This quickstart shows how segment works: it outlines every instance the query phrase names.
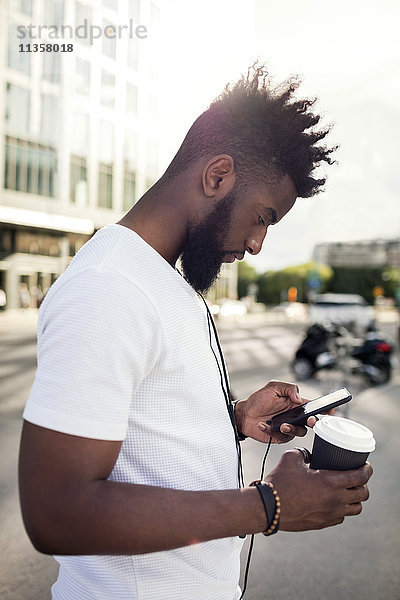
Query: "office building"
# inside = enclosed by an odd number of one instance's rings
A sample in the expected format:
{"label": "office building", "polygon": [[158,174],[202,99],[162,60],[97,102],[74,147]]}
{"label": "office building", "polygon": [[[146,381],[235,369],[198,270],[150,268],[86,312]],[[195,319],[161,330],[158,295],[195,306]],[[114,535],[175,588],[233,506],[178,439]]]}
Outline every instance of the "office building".
{"label": "office building", "polygon": [[344,242],[327,242],[316,245],[314,249],[313,260],[319,263],[326,264],[333,267],[387,267],[400,268],[400,241],[395,239],[391,240],[377,239],[375,240],[367,240]]}
{"label": "office building", "polygon": [[[161,141],[158,136],[159,116],[158,76],[160,67],[157,56],[140,46],[145,42],[143,24],[157,28],[169,1],[150,0],[3,0],[0,5],[0,288],[6,291],[7,307],[36,306],[50,285],[64,270],[75,253],[97,229],[118,219],[160,175]],[[96,39],[90,39],[91,27],[95,28]]]}

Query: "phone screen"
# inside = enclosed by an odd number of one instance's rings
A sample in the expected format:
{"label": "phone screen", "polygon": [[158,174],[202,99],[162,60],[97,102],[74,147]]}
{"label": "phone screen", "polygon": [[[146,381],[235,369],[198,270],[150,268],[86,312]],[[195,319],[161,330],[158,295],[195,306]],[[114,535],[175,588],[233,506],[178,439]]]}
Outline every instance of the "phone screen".
{"label": "phone screen", "polygon": [[335,403],[344,399],[349,396],[350,396],[350,392],[346,388],[342,388],[324,396],[315,399],[303,405],[304,415],[310,415],[310,413],[323,409],[327,404]]}
{"label": "phone screen", "polygon": [[271,424],[274,431],[278,431],[283,423],[296,424],[306,424],[307,418],[322,412],[326,412],[333,408],[351,400],[352,396],[347,388],[342,388],[331,393],[313,400],[305,404],[288,410],[275,416],[269,421],[266,423]]}

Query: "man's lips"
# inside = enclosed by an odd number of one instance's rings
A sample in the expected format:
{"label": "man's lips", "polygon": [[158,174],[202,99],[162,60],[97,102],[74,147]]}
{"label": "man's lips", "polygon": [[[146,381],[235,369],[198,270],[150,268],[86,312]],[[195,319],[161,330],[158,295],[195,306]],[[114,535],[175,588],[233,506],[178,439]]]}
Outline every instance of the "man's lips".
{"label": "man's lips", "polygon": [[224,260],[223,262],[233,263],[235,260],[235,259],[240,260],[242,260],[244,256],[244,252],[237,251],[235,252],[230,252],[225,254],[224,256]]}

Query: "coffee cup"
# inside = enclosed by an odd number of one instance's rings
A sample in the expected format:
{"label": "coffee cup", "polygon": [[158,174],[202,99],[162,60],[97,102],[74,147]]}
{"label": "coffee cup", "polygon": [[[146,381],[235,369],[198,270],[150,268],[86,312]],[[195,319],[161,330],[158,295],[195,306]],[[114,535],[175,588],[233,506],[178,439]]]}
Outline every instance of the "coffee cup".
{"label": "coffee cup", "polygon": [[310,468],[315,469],[346,470],[360,468],[366,461],[370,452],[375,449],[375,440],[373,434],[368,428],[361,424],[345,418],[334,416],[324,416],[315,425],[313,429],[315,434],[310,463]]}

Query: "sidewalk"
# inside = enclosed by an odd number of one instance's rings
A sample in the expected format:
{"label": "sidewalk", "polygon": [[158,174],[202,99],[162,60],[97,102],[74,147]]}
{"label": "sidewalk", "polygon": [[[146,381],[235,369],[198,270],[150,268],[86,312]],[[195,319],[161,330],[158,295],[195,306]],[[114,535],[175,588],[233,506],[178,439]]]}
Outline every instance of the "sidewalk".
{"label": "sidewalk", "polygon": [[38,313],[38,309],[32,308],[27,309],[11,309],[0,312],[0,336],[18,333],[29,335],[35,335],[36,333]]}

